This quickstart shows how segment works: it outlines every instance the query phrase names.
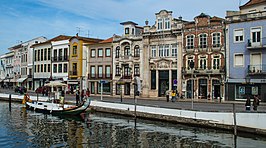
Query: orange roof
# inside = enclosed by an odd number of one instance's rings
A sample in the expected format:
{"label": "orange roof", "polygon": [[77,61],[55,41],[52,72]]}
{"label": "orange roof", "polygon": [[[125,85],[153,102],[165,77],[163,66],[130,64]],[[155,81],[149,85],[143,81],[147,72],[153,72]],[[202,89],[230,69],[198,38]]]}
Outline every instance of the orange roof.
{"label": "orange roof", "polygon": [[98,43],[112,43],[113,41],[113,37],[111,37],[107,39],[100,42]]}
{"label": "orange roof", "polygon": [[266,0],[251,0],[245,4],[239,7],[241,8],[239,9],[247,7],[261,3],[266,2]]}

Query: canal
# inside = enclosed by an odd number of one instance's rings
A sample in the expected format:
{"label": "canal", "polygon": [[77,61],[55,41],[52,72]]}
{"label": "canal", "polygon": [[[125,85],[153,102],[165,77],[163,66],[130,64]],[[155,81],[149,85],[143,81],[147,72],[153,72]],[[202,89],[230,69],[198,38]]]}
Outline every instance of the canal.
{"label": "canal", "polygon": [[169,148],[180,147],[241,147],[252,147],[257,148],[266,146],[266,137],[246,134],[242,134],[235,138],[231,132],[218,130],[201,128],[156,121],[137,119],[136,125],[134,118],[100,113],[94,113],[86,114],[84,120],[80,117],[72,118],[65,118],[42,114],[31,111],[27,111],[21,104],[13,102],[11,112],[9,112],[9,107],[8,102],[0,101],[0,148],[21,147],[21,148],[28,147],[99,147],[153,147],[165,147]]}

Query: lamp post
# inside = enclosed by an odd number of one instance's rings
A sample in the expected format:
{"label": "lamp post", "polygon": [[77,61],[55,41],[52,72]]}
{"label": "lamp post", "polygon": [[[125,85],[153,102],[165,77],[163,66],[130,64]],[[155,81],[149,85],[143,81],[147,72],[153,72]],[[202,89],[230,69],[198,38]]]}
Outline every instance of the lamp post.
{"label": "lamp post", "polygon": [[191,107],[193,110],[193,100],[194,96],[193,87],[194,82],[193,84],[193,71],[194,65],[194,61],[191,61],[189,64],[189,66],[191,70],[191,104],[192,102]]}
{"label": "lamp post", "polygon": [[121,69],[120,70],[121,74],[121,78],[120,81],[121,79],[120,84],[120,101],[122,102],[123,101],[122,96],[122,90],[123,76],[123,65],[121,65]]}
{"label": "lamp post", "polygon": [[[250,83],[250,76],[246,75],[248,76],[245,77],[246,87],[248,87]],[[246,93],[245,91],[245,95],[248,95]],[[246,88],[245,90],[247,90]]]}

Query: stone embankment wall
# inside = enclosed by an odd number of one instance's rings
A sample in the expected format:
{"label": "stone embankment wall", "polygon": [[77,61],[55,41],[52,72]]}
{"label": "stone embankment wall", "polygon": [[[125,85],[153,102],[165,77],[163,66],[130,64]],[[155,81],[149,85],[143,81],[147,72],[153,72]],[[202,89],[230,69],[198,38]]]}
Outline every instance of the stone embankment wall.
{"label": "stone embankment wall", "polygon": [[[230,130],[234,131],[234,117],[233,113],[229,112],[206,112],[185,110],[173,109],[147,106],[143,106],[137,105],[136,110],[136,114],[138,118],[143,118],[166,121],[184,124],[188,125],[188,124],[196,126],[216,128]],[[259,134],[266,135],[266,113],[260,113],[252,112],[248,113],[236,113],[236,123],[238,131],[254,133]],[[125,104],[105,102],[93,101],[91,103],[91,109],[95,111],[111,113],[124,115],[131,116],[135,116],[135,106],[131,104]]]}

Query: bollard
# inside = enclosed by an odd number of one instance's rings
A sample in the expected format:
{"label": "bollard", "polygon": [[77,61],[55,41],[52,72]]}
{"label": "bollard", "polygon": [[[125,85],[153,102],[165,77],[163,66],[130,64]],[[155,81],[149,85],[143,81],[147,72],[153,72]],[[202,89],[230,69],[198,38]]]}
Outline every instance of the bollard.
{"label": "bollard", "polygon": [[233,110],[234,124],[234,135],[237,135],[237,130],[236,117],[236,110],[235,103],[233,103]]}
{"label": "bollard", "polygon": [[9,110],[11,113],[11,94],[9,94]]}

